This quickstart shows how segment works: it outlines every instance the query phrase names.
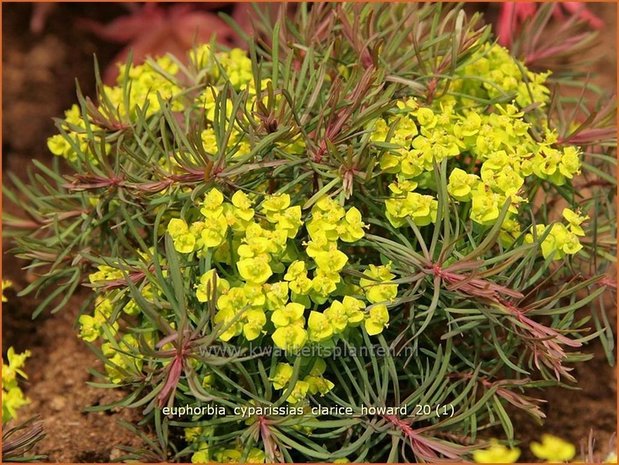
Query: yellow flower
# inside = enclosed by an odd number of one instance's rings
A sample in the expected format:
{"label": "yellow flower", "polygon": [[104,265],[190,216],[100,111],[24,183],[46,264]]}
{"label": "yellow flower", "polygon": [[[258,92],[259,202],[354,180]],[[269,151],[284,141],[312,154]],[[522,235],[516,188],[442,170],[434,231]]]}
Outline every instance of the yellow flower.
{"label": "yellow flower", "polygon": [[218,53],[217,57],[231,84],[236,90],[238,90],[249,84],[253,80],[253,76],[251,60],[248,58],[246,52],[239,48],[235,48],[225,53]]}
{"label": "yellow flower", "polygon": [[52,136],[47,139],[47,146],[50,152],[54,155],[58,156],[62,156],[66,158],[71,158],[72,147],[69,141],[61,134],[57,134]]}
{"label": "yellow flower", "polygon": [[[541,244],[542,254],[545,259],[551,258],[557,260],[561,259],[567,254],[572,255],[578,253],[583,247],[579,240],[577,235],[567,229],[564,224],[556,223],[549,226],[541,225],[536,225],[535,230],[537,238],[543,237],[548,227],[550,230],[544,239]],[[526,243],[533,243],[534,239],[533,234],[530,233],[525,236]]]}
{"label": "yellow flower", "polygon": [[185,220],[178,218],[172,218],[168,224],[167,231],[173,239],[177,237],[181,236],[189,232],[189,228]]}
{"label": "yellow flower", "polygon": [[252,202],[249,198],[244,192],[240,191],[236,191],[233,195],[231,200],[234,207],[236,207],[235,214],[240,218],[245,221],[250,221],[254,216],[254,211],[252,207]]}
{"label": "yellow flower", "polygon": [[193,453],[191,458],[191,462],[197,464],[208,463],[211,461],[210,458],[208,446],[204,446],[206,447],[201,448],[197,451]]}
{"label": "yellow flower", "polygon": [[356,326],[362,322],[364,318],[363,310],[365,307],[365,303],[353,297],[349,296],[345,296],[342,301],[342,305],[347,316],[349,326]]}
{"label": "yellow flower", "polygon": [[325,360],[321,358],[317,358],[310,371],[309,375],[304,378],[304,381],[308,383],[309,387],[309,393],[313,395],[319,393],[323,395],[329,392],[334,387],[334,383],[333,383],[322,376],[326,369],[326,364]]}
{"label": "yellow flower", "polygon": [[22,369],[27,358],[31,356],[31,352],[27,350],[20,354],[16,354],[13,347],[9,347],[7,351],[7,356],[8,366],[3,363],[2,372],[3,387],[7,387],[13,384],[19,374],[23,378],[27,379],[27,375]]}
{"label": "yellow flower", "polygon": [[247,302],[249,306],[263,310],[264,306],[266,302],[266,297],[263,291],[261,286],[252,283],[248,283],[241,288]]}
{"label": "yellow flower", "polygon": [[480,187],[474,190],[472,195],[471,220],[482,225],[489,225],[494,223],[499,216],[501,207],[499,203],[499,196],[487,189],[482,184]]}
{"label": "yellow flower", "polygon": [[242,451],[234,449],[225,449],[223,450],[218,450],[215,454],[215,461],[221,463],[240,463],[242,456]]}
{"label": "yellow flower", "polygon": [[308,278],[305,263],[304,261],[297,260],[289,265],[287,272],[284,276],[285,280],[290,282],[289,287],[292,292],[299,295],[304,295],[308,294],[312,287],[312,281]]}
{"label": "yellow flower", "polygon": [[416,192],[408,192],[405,198],[399,197],[389,199],[385,201],[386,211],[386,215],[391,224],[395,227],[400,227],[407,224],[406,218],[411,218],[417,226],[425,226],[436,221],[438,206],[438,201],[429,195],[423,195]]}
{"label": "yellow flower", "polygon": [[309,390],[309,385],[307,382],[299,380],[296,383],[290,394],[285,401],[292,404],[296,404],[305,399]]}
{"label": "yellow flower", "polygon": [[344,253],[340,251],[333,247],[330,251],[319,252],[314,258],[314,262],[315,261],[318,267],[326,273],[337,273],[344,267],[348,260],[348,257]]}
{"label": "yellow flower", "polygon": [[265,453],[261,449],[255,448],[251,448],[249,453],[247,457],[247,463],[254,464],[258,464],[265,463],[266,459],[266,457]]}
{"label": "yellow flower", "polygon": [[364,323],[366,330],[369,336],[380,334],[389,321],[389,316],[387,308],[385,304],[380,304],[374,306],[369,309],[369,314]]}
{"label": "yellow flower", "polygon": [[119,384],[130,377],[132,373],[136,375],[141,371],[142,363],[141,356],[135,352],[140,343],[134,334],[125,334],[118,343],[118,349],[110,343],[104,343],[101,347],[103,353],[107,358],[109,363],[105,365],[106,372],[109,379],[115,384]]}
{"label": "yellow flower", "polygon": [[2,302],[7,302],[8,300],[4,295],[4,290],[9,288],[13,285],[12,281],[8,280],[2,280]]}
{"label": "yellow flower", "polygon": [[[84,314],[80,316],[78,320],[80,327],[80,338],[87,342],[94,342],[98,337],[103,335],[103,326],[108,323],[108,321],[113,311],[113,306],[110,300],[106,298],[98,297],[95,304],[95,309],[92,316]],[[118,329],[118,323],[114,322],[111,326],[112,333]]]}
{"label": "yellow flower", "polygon": [[285,307],[274,311],[271,317],[271,320],[277,328],[281,327],[285,327],[293,325],[303,327],[304,323],[305,323],[304,316],[305,307],[298,303],[288,303]]}
{"label": "yellow flower", "polygon": [[300,260],[296,260],[289,265],[287,272],[283,278],[287,281],[292,281],[301,276],[306,275],[306,266],[304,261]]}
{"label": "yellow flower", "polygon": [[244,315],[243,333],[245,337],[249,342],[259,337],[262,331],[263,326],[266,324],[267,319],[265,314],[263,310],[257,309],[250,309],[245,312]]}
{"label": "yellow flower", "polygon": [[284,389],[287,385],[291,378],[294,370],[292,366],[287,363],[278,363],[271,378],[268,378],[272,381],[274,389],[279,390]]}
{"label": "yellow flower", "polygon": [[472,189],[479,180],[479,177],[475,175],[466,173],[465,171],[459,168],[454,168],[449,177],[449,182],[447,188],[449,194],[457,200],[464,201],[470,201]]}
{"label": "yellow flower", "polygon": [[323,342],[331,338],[333,334],[333,329],[326,315],[315,311],[312,311],[309,316],[308,321],[309,339],[314,342]]}
{"label": "yellow flower", "polygon": [[323,377],[319,376],[308,375],[303,379],[308,385],[308,391],[311,395],[315,395],[319,393],[322,397],[329,392],[335,386],[333,382]]}
{"label": "yellow flower", "polygon": [[[216,135],[215,131],[211,128],[206,128],[201,133],[201,138],[202,144],[204,149],[207,153],[215,155],[218,151],[218,147]],[[207,114],[209,109],[204,108],[207,110]],[[214,117],[214,111],[213,114]]]}
{"label": "yellow flower", "polygon": [[213,320],[216,325],[220,325],[223,330],[219,337],[219,339],[225,342],[229,341],[233,337],[240,335],[243,330],[243,326],[239,319],[238,313],[231,308],[222,308],[214,316]]}
{"label": "yellow flower", "polygon": [[372,122],[368,128],[371,132],[370,133],[370,140],[373,142],[385,142],[387,138],[389,131],[389,127],[386,122],[383,118],[378,118]]}
{"label": "yellow flower", "polygon": [[460,122],[454,128],[454,132],[457,137],[468,137],[473,136],[478,133],[482,122],[480,115],[475,111],[469,111],[464,115],[462,116]]}
{"label": "yellow flower", "polygon": [[[225,241],[228,228],[228,222],[223,214],[209,219],[203,223],[203,228],[201,229],[199,239],[196,244],[199,247],[210,248],[214,248],[222,245]],[[223,213],[223,206],[222,211]]]}
{"label": "yellow flower", "polygon": [[496,440],[492,439],[490,447],[486,448],[488,449],[477,450],[473,452],[473,460],[477,463],[493,463],[497,464],[506,463],[515,463],[520,455],[520,450],[517,448],[510,448],[500,444]]}
{"label": "yellow flower", "polygon": [[267,309],[273,311],[285,306],[288,301],[289,284],[287,282],[284,281],[271,284],[264,284],[263,287],[265,293]]}
{"label": "yellow flower", "polygon": [[365,225],[362,221],[362,217],[360,211],[355,207],[351,207],[346,213],[344,219],[341,220],[338,226],[338,233],[341,240],[345,242],[355,242],[363,238]]}
{"label": "yellow flower", "polygon": [[566,462],[572,459],[576,453],[576,449],[574,445],[556,436],[548,434],[543,434],[541,443],[533,441],[530,445],[531,452],[538,458],[546,460],[549,462]]}
{"label": "yellow flower", "polygon": [[559,166],[559,170],[561,174],[567,178],[571,179],[576,174],[580,173],[580,155],[577,148],[573,146],[568,146],[564,148]]}
{"label": "yellow flower", "polygon": [[382,170],[387,173],[398,173],[401,169],[401,156],[394,153],[386,152],[381,156],[380,160],[379,165]]}
{"label": "yellow flower", "polygon": [[399,197],[404,196],[409,192],[414,191],[418,186],[418,182],[412,180],[406,179],[398,175],[397,178],[397,182],[389,184],[389,189],[395,194]]}
{"label": "yellow flower", "polygon": [[344,307],[342,303],[336,300],[337,301],[333,301],[330,307],[324,311],[325,316],[329,319],[329,322],[333,329],[335,333],[340,333],[344,331],[348,325],[348,316]]}
{"label": "yellow flower", "polygon": [[564,208],[562,215],[569,223],[569,227],[571,232],[578,236],[586,236],[581,224],[590,218],[587,216],[582,216],[572,210],[568,208]]}
{"label": "yellow flower", "polygon": [[349,326],[358,326],[364,319],[364,314],[362,310],[365,306],[365,303],[357,299],[350,296],[345,296],[342,302],[336,301],[338,300],[333,301],[330,307],[323,312],[328,319],[335,333],[341,333]]}
{"label": "yellow flower", "polygon": [[[261,206],[262,211],[265,215],[270,221],[274,214],[282,212],[290,206],[291,200],[289,194],[276,194],[274,195],[270,195],[266,197]],[[278,222],[275,220],[271,222]]]}
{"label": "yellow flower", "polygon": [[413,138],[418,134],[418,130],[417,126],[413,120],[407,116],[402,115],[396,120],[394,133],[390,142],[406,147],[409,146]]}
{"label": "yellow flower", "polygon": [[307,333],[303,327],[296,325],[291,325],[289,326],[277,328],[272,335],[272,339],[277,347],[290,352],[295,352],[301,349],[306,343],[308,338]]}
{"label": "yellow flower", "polygon": [[323,196],[312,208],[312,219],[306,223],[306,228],[312,240],[317,241],[323,240],[334,241],[338,239],[338,235],[337,228],[340,221],[345,216],[345,212],[344,208],[328,196]]}
{"label": "yellow flower", "polygon": [[269,265],[269,261],[267,255],[261,255],[254,258],[249,258],[241,260],[237,263],[237,266],[239,273],[243,279],[249,283],[260,285],[265,283],[273,273]]}
{"label": "yellow flower", "polygon": [[215,287],[218,295],[225,294],[230,289],[230,285],[228,281],[219,277],[214,269],[212,269],[200,276],[198,285],[196,285],[196,296],[199,302],[206,302],[212,299],[213,291],[213,285],[216,283]]}
{"label": "yellow flower", "polygon": [[13,387],[11,388],[3,388],[2,402],[3,412],[3,422],[6,422],[17,417],[17,410],[31,402],[24,394],[22,390],[18,387]]}
{"label": "yellow flower", "polygon": [[176,237],[173,242],[175,250],[180,253],[189,253],[193,252],[196,243],[196,239],[194,235],[190,233]]}
{"label": "yellow flower", "polygon": [[311,296],[317,303],[321,304],[325,301],[327,296],[328,296],[336,290],[338,281],[340,283],[340,276],[336,273],[329,273],[320,268],[318,268],[315,273],[314,277],[311,282],[313,292]]}
{"label": "yellow flower", "polygon": [[501,230],[499,234],[499,239],[503,247],[509,247],[513,244],[515,240],[521,233],[520,224],[515,220],[506,216],[502,225]]}
{"label": "yellow flower", "polygon": [[430,129],[436,126],[437,120],[436,116],[433,111],[429,108],[419,108],[416,113],[417,120],[418,120],[420,125],[426,129]]}
{"label": "yellow flower", "polygon": [[212,218],[223,214],[223,204],[224,198],[222,193],[217,189],[213,187],[206,195],[204,200],[200,211],[204,216],[208,218]]}
{"label": "yellow flower", "polygon": [[363,275],[369,278],[361,278],[359,284],[364,291],[367,299],[369,302],[374,303],[389,301],[393,300],[397,295],[397,291],[398,285],[390,282],[395,276],[390,270],[390,265],[382,266],[369,265],[368,269],[364,271]]}

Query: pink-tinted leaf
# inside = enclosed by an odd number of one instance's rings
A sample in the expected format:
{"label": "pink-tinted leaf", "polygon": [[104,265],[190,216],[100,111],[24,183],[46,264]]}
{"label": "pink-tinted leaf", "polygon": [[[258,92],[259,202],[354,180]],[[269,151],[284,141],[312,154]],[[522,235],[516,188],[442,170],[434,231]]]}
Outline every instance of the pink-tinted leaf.
{"label": "pink-tinted leaf", "polygon": [[186,56],[188,50],[196,44],[209,42],[214,35],[218,42],[232,45],[235,39],[235,35],[232,29],[214,13],[201,10],[196,6],[187,4],[178,4],[166,8],[156,4],[148,3],[128,15],[118,18],[110,23],[105,25],[89,20],[81,20],[79,25],[108,41],[128,44],[113,60],[112,64],[105,69],[104,80],[107,84],[113,84],[118,74],[117,63],[124,63],[131,52],[134,65],[141,63],[149,56],[155,57],[171,53],[180,58]]}

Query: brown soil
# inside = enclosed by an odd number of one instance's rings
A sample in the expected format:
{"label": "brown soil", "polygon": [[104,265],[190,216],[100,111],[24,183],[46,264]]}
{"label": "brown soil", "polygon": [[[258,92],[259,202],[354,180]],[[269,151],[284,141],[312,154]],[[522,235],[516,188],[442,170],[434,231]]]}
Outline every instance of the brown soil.
{"label": "brown soil", "polygon": [[[25,390],[32,403],[19,412],[21,420],[37,415],[42,419],[47,436],[37,448],[37,452],[47,455],[50,462],[109,462],[119,456],[118,444],[139,445],[136,437],[118,424],[119,419],[136,421],[135,412],[110,413],[84,413],[85,406],[109,403],[122,398],[121,392],[90,387],[85,383],[93,380],[88,370],[94,367],[101,368],[96,358],[77,337],[74,327],[80,304],[80,297],[73,298],[67,307],[55,315],[42,315],[33,322],[31,316],[38,300],[31,298],[18,298],[12,289],[6,292],[9,302],[3,305],[3,354],[10,345],[18,351],[31,350],[32,355],[27,364],[28,380]],[[3,173],[10,172],[25,180],[32,158],[49,163],[51,156],[46,149],[46,138],[56,131],[51,117],[59,117],[75,100],[75,77],[79,80],[84,92],[91,95],[94,91],[93,52],[103,64],[111,59],[117,48],[94,40],[91,36],[72,27],[72,21],[79,17],[91,17],[103,21],[124,11],[115,5],[58,5],[50,14],[44,33],[38,37],[28,32],[32,6],[27,4],[3,4]],[[30,278],[21,269],[25,264],[7,253],[3,255],[3,277],[13,280],[16,291],[26,287]],[[3,211],[19,214],[19,208],[3,200]],[[10,242],[3,239],[3,251],[10,249]]]}
{"label": "brown soil", "polygon": [[[47,137],[55,132],[51,118],[58,116],[75,101],[74,77],[77,77],[85,94],[93,94],[92,54],[96,51],[99,61],[105,65],[119,48],[96,40],[71,25],[76,18],[86,16],[103,22],[125,11],[121,6],[106,4],[60,4],[51,12],[44,33],[37,37],[28,32],[31,4],[3,4],[3,172],[11,172],[24,179],[32,159],[50,162],[45,143]],[[22,411],[22,419],[38,414],[44,422],[47,435],[36,451],[48,455],[48,461],[73,462],[106,462],[118,458],[118,444],[138,445],[137,439],[117,424],[119,419],[136,420],[138,412],[83,413],[84,406],[110,402],[120,398],[120,392],[89,387],[86,382],[92,380],[87,369],[99,366],[96,358],[76,336],[74,327],[80,301],[79,295],[57,315],[43,315],[32,322],[31,315],[37,303],[33,298],[17,298],[14,291],[8,290],[9,303],[3,306],[3,354],[10,345],[19,351],[30,349],[33,354],[26,367],[30,377],[25,389],[32,403]],[[525,454],[529,442],[547,431],[579,444],[592,431],[604,451],[616,428],[616,378],[614,369],[606,361],[601,345],[596,342],[584,350],[594,354],[594,359],[578,366],[575,371],[579,390],[550,389],[537,396],[549,399],[544,408],[547,418],[545,425],[540,427],[521,414],[515,415],[514,424]],[[596,4],[590,7],[608,22],[598,49],[605,57],[597,66],[601,84],[607,88],[616,87],[616,5]],[[24,289],[30,277],[20,269],[25,265],[8,253],[3,258],[3,277],[14,281],[16,289]],[[4,201],[4,211],[18,214],[19,208]],[[3,251],[10,249],[10,243],[3,239]]]}

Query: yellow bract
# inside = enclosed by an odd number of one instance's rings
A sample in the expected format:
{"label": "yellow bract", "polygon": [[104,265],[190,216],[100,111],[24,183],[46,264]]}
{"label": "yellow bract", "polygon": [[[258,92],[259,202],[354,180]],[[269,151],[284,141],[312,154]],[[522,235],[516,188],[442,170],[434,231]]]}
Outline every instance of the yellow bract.
{"label": "yellow bract", "polygon": [[576,453],[576,449],[574,445],[556,436],[548,434],[543,434],[541,443],[533,441],[530,445],[531,452],[538,458],[550,462],[565,462],[573,459]]}
{"label": "yellow bract", "polygon": [[316,342],[323,342],[329,340],[333,334],[333,329],[327,316],[323,313],[312,311],[309,316],[308,320],[309,340]]}
{"label": "yellow bract", "polygon": [[535,236],[532,232],[525,236],[525,241],[529,243],[533,243],[535,238],[539,239],[544,237],[541,243],[542,256],[546,259],[551,258],[555,260],[561,259],[567,255],[573,255],[580,251],[583,247],[575,233],[571,231],[564,225],[560,223],[555,223],[549,226],[541,225],[536,225],[535,230]]}
{"label": "yellow bract", "polygon": [[368,301],[372,303],[379,303],[393,300],[397,295],[398,285],[390,281],[396,276],[391,271],[391,266],[389,265],[381,266],[369,265],[368,269],[363,274],[369,278],[361,278],[359,284],[364,291]]}
{"label": "yellow bract", "polygon": [[293,373],[293,367],[287,363],[278,363],[271,378],[269,378],[273,383],[273,387],[278,390],[284,389],[287,385]]}
{"label": "yellow bract", "polygon": [[308,338],[306,330],[300,326],[293,325],[277,328],[272,335],[272,338],[276,346],[286,351],[295,352],[301,349],[306,343]]}
{"label": "yellow bract", "polygon": [[509,448],[497,442],[499,441],[493,439],[489,448],[473,451],[473,460],[477,463],[492,463],[496,464],[511,463],[515,463],[520,455],[520,449],[516,448]]}
{"label": "yellow bract", "polygon": [[8,364],[2,363],[2,418],[3,424],[16,417],[17,410],[31,402],[25,396],[18,384],[18,375],[27,380],[27,375],[22,369],[27,358],[31,355],[30,351],[26,351],[20,354],[16,354],[12,346],[7,351],[7,358]]}
{"label": "yellow bract", "polygon": [[7,299],[4,294],[4,290],[9,288],[13,285],[12,281],[8,280],[2,280],[2,302],[7,302]]}
{"label": "yellow bract", "polygon": [[370,307],[369,314],[364,323],[366,330],[369,336],[380,334],[383,330],[389,321],[389,314],[386,305],[382,304],[381,304]]}

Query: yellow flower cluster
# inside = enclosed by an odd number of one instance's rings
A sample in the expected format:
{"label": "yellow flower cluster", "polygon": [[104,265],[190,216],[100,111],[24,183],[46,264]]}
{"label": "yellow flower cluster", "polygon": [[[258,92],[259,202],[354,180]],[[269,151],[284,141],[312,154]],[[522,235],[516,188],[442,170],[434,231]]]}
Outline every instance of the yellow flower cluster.
{"label": "yellow flower cluster", "polygon": [[[172,105],[172,109],[178,111],[183,109],[183,103],[179,96],[182,90],[175,80],[179,70],[178,64],[168,56],[164,56],[140,65],[120,65],[119,74],[117,80],[117,86],[112,87],[104,86],[105,97],[110,101],[118,113],[118,115],[113,114],[108,116],[119,117],[123,120],[134,117],[134,111],[142,111],[147,116],[151,116],[161,110],[160,99],[170,101]],[[125,87],[129,82],[127,98],[125,98]]]}
{"label": "yellow flower cluster", "polygon": [[[289,404],[297,404],[301,402],[306,398],[307,394],[314,395],[320,394],[322,396],[329,392],[335,385],[323,376],[326,369],[326,364],[323,359],[317,358],[308,374],[302,379],[297,380],[286,400]],[[280,363],[276,366],[273,376],[269,378],[272,382],[275,390],[284,390],[288,389],[294,370],[290,364],[286,363]]]}
{"label": "yellow flower cluster", "polygon": [[[3,424],[15,418],[18,410],[29,403],[29,399],[25,396],[18,383],[18,376],[27,380],[27,374],[21,369],[24,367],[26,359],[31,356],[31,352],[27,350],[20,354],[15,353],[14,347],[9,347],[6,354],[7,364],[2,360],[2,420]],[[13,283],[9,280],[2,280],[2,302],[8,301],[4,295],[4,289],[12,287]]]}
{"label": "yellow flower cluster", "polygon": [[473,452],[473,460],[477,463],[487,463],[500,464],[515,463],[521,453],[519,448],[511,448],[501,444],[496,439],[490,440],[490,446],[485,449],[480,449]]}
{"label": "yellow flower cluster", "polygon": [[[455,72],[461,78],[453,83],[455,92],[461,94],[488,100],[502,97],[513,98],[521,109],[533,103],[546,104],[549,99],[550,91],[544,84],[551,72],[535,73],[528,70],[514,59],[507,49],[497,44],[485,43],[473,54],[467,62]],[[462,99],[468,104],[474,103],[470,97]]]}
{"label": "yellow flower cluster", "polygon": [[[78,150],[84,153],[90,154],[92,149],[89,145],[90,138],[85,121],[82,117],[81,109],[78,105],[74,104],[69,110],[65,111],[65,118],[61,125],[66,135],[58,134],[49,137],[47,141],[47,146],[52,154],[66,158],[69,162],[75,162],[78,158]],[[96,134],[102,129],[91,123],[89,130]],[[105,153],[109,152],[112,145],[105,143]],[[94,135],[95,139],[99,139],[98,135]]]}
{"label": "yellow flower cluster", "polygon": [[[301,206],[292,204],[289,194],[266,195],[256,211],[255,200],[241,191],[236,191],[228,203],[220,191],[214,188],[207,193],[201,205],[199,218],[191,224],[180,218],[171,219],[166,228],[178,252],[185,254],[196,252],[201,258],[211,253],[217,261],[236,266],[238,282],[234,286],[211,270],[200,277],[196,290],[196,296],[201,303],[210,299],[213,286],[217,287],[217,313],[213,322],[222,326],[221,340],[227,341],[242,334],[250,342],[263,334],[269,321],[273,329],[271,335],[276,346],[289,351],[298,351],[308,342],[324,343],[350,326],[359,325],[366,317],[371,321],[373,335],[381,332],[388,319],[386,306],[372,308],[367,315],[363,314],[365,303],[347,294],[342,301],[334,300],[324,312],[312,311],[306,316],[306,310],[313,302],[322,306],[340,288],[339,295],[346,286],[340,275],[349,257],[338,248],[337,242],[353,243],[364,237],[364,227],[359,210],[353,206],[347,210],[329,197],[320,198],[311,209],[311,218],[304,223],[310,238],[305,247],[307,258],[300,257],[290,245],[289,240],[294,239],[303,225]],[[374,286],[369,295],[377,295],[386,286],[390,290],[380,302],[393,300],[392,290],[397,291],[397,285]],[[369,276],[371,280],[379,268],[372,268]],[[276,275],[278,280],[269,282]],[[313,277],[307,275],[313,269]]]}
{"label": "yellow flower cluster", "polygon": [[[422,105],[415,99],[397,102],[397,108],[384,118],[377,118],[370,127],[370,139],[380,151],[379,165],[384,173],[394,175],[393,183],[389,184],[390,196],[385,202],[385,216],[396,229],[412,223],[418,226],[425,226],[436,221],[438,205],[433,171],[436,164],[448,160],[448,193],[456,201],[470,204],[469,219],[485,228],[496,223],[505,204],[510,204],[502,223],[501,242],[507,247],[522,233],[517,219],[518,205],[529,200],[522,196],[526,178],[532,176],[556,185],[562,185],[580,172],[580,152],[575,146],[556,147],[557,135],[542,122],[545,132],[541,141],[532,136],[531,123],[522,108],[534,102],[543,105],[548,101],[549,90],[544,84],[548,74],[536,74],[525,69],[499,45],[485,45],[471,57],[470,62],[457,71],[460,78],[454,82],[454,91],[434,100],[431,105]],[[552,236],[558,236],[564,253],[574,253],[582,247],[574,235],[564,238],[564,230],[557,228]],[[461,97],[462,93],[487,100],[503,96],[514,99],[508,104],[481,105],[473,100]],[[457,158],[459,167],[450,161]],[[484,81],[473,77],[484,76]],[[546,244],[547,251],[554,247]]]}
{"label": "yellow flower cluster", "polygon": [[22,369],[27,358],[31,355],[30,351],[26,351],[20,354],[16,354],[13,348],[9,347],[7,354],[7,358],[8,364],[2,363],[2,421],[5,423],[16,417],[16,411],[30,402],[25,396],[18,384],[18,375],[26,380],[27,376]]}
{"label": "yellow flower cluster", "polygon": [[118,323],[116,322],[109,323],[111,317],[113,312],[113,304],[110,298],[101,296],[97,296],[93,315],[84,314],[80,315],[78,322],[80,326],[80,338],[87,342],[93,342],[101,336],[103,335],[103,328],[106,324],[108,329],[114,333],[118,330]]}
{"label": "yellow flower cluster", "polygon": [[[223,278],[222,273],[212,269],[200,276],[196,289],[196,298],[203,303],[214,298],[216,289],[216,309],[214,323],[221,328],[219,338],[225,342],[242,335],[246,341],[253,341],[268,333],[277,347],[294,354],[308,344],[331,344],[347,330],[364,324],[369,335],[380,334],[389,321],[388,307],[398,292],[389,266],[370,266],[358,286],[342,277],[342,272],[350,258],[338,248],[338,242],[352,244],[363,238],[365,225],[357,208],[345,208],[327,196],[318,199],[312,208],[309,217],[303,222],[301,206],[293,205],[289,194],[266,195],[256,208],[257,199],[237,190],[227,202],[219,189],[212,188],[199,206],[199,215],[191,224],[180,218],[170,219],[167,228],[177,251],[183,254],[195,253],[197,257],[212,256],[215,262],[235,267],[237,274]],[[305,257],[292,243],[303,224],[310,238],[305,244]],[[368,303],[377,304],[366,309],[366,303],[355,296],[364,294]],[[325,307],[307,311],[314,305]],[[303,383],[296,389],[303,389]]]}
{"label": "yellow flower cluster", "polygon": [[[193,463],[205,463],[214,461],[218,463],[240,463],[243,456],[243,448],[241,444],[237,449],[226,448],[226,449],[221,448],[214,450],[210,459],[205,458],[209,456],[205,453],[204,449],[193,455],[192,460]],[[266,458],[264,451],[257,448],[251,448],[244,462],[242,463],[254,463],[259,464],[265,462]]]}
{"label": "yellow flower cluster", "polygon": [[[228,52],[213,53],[210,46],[206,43],[189,52],[190,60],[198,71],[196,78],[197,82],[208,77],[208,84],[197,98],[188,101],[181,83],[180,69],[177,62],[169,55],[150,60],[140,65],[120,65],[116,86],[103,86],[103,94],[100,98],[101,103],[98,108],[101,114],[121,122],[135,119],[138,112],[148,118],[161,110],[161,101],[169,101],[173,111],[181,111],[188,105],[197,105],[204,110],[208,120],[212,121],[215,114],[217,86],[227,79],[236,90],[248,89],[251,95],[255,95],[251,61],[244,50],[234,49]],[[58,134],[51,136],[47,142],[50,152],[74,163],[78,158],[78,150],[89,155],[92,149],[89,145],[89,134],[79,106],[74,104],[65,114],[65,118],[61,126],[66,135]],[[229,145],[235,148],[235,156],[240,157],[249,153],[250,149],[248,141],[236,127]],[[217,153],[213,128],[208,126],[202,134],[205,150],[211,153]],[[91,122],[90,130],[97,138],[102,129]],[[230,99],[227,106],[228,117],[232,110],[232,103]],[[105,153],[111,151],[111,144],[105,144]]]}
{"label": "yellow flower cluster", "polygon": [[[208,438],[212,436],[215,430],[213,426],[195,427],[185,428],[185,438],[187,442],[192,444],[195,451],[192,455],[191,463],[209,463],[213,462],[224,463],[240,463],[243,456],[244,449],[242,444],[238,444],[238,448],[222,447],[215,447],[209,446]],[[244,463],[264,463],[266,459],[265,453],[261,449],[255,448],[251,448]]]}
{"label": "yellow flower cluster", "polygon": [[[135,379],[140,376],[142,369],[143,358],[139,350],[139,342],[136,336],[129,333],[122,336],[118,341],[114,340],[109,340],[101,345],[101,349],[103,354],[107,359],[105,366],[106,373],[109,380],[115,384],[121,384],[126,381],[131,379]],[[153,341],[149,340],[151,347],[154,346]]]}
{"label": "yellow flower cluster", "polygon": [[[530,445],[530,449],[534,456],[549,463],[561,463],[568,462],[574,458],[576,454],[576,449],[574,445],[556,436],[548,434],[543,434],[541,442],[532,441]],[[519,457],[521,452],[519,448],[510,448],[499,443],[496,439],[492,439],[488,448],[477,450],[473,452],[473,460],[477,463],[515,463]]]}
{"label": "yellow flower cluster", "polygon": [[581,224],[589,218],[586,216],[582,216],[570,209],[566,208],[562,211],[563,218],[567,221],[567,225],[560,223],[554,223],[548,226],[544,225],[536,225],[534,229],[535,235],[531,232],[525,236],[525,242],[532,243],[538,238],[544,237],[541,243],[542,256],[546,259],[551,258],[555,260],[561,259],[567,255],[571,255],[575,254],[581,250],[582,246],[579,240],[579,236],[585,236],[585,234]]}
{"label": "yellow flower cluster", "polygon": [[574,445],[556,436],[548,434],[543,434],[541,443],[533,441],[530,445],[531,452],[538,458],[545,460],[550,463],[557,463],[566,462],[574,458],[576,454],[576,449]]}
{"label": "yellow flower cluster", "polygon": [[[101,345],[102,353],[107,359],[105,367],[109,381],[115,384],[120,384],[139,374],[142,366],[142,357],[138,340],[134,334],[120,334],[118,319],[114,319],[113,313],[119,302],[125,302],[121,310],[128,315],[137,315],[140,310],[136,301],[132,298],[126,299],[127,289],[115,289],[97,295],[95,302],[93,314],[81,314],[78,320],[79,328],[79,337],[86,342],[104,341]],[[100,265],[97,270],[89,275],[90,283],[99,284],[123,278],[123,272],[109,265]],[[149,284],[145,284],[140,290],[141,296],[150,301],[156,295],[160,295],[162,291],[156,290]],[[149,346],[154,348],[154,335],[152,331],[147,333],[142,333]],[[167,275],[166,269],[162,274]]]}
{"label": "yellow flower cluster", "polygon": [[2,302],[7,302],[7,300],[8,300],[4,294],[4,290],[9,288],[13,286],[13,285],[12,281],[8,280],[2,280],[1,284],[2,286]]}

